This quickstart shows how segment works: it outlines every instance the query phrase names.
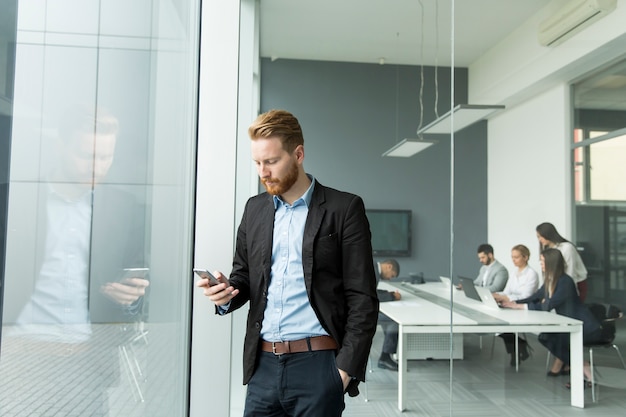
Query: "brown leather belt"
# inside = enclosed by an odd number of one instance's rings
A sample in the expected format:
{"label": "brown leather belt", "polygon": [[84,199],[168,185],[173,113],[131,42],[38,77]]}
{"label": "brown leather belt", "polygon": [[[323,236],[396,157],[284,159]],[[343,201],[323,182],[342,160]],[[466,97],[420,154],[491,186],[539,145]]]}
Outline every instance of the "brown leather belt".
{"label": "brown leather belt", "polygon": [[274,353],[275,355],[279,355],[287,353],[298,353],[311,351],[330,350],[336,350],[338,346],[334,339],[329,336],[319,336],[315,337],[307,338],[292,341],[276,342],[269,342],[262,339],[261,346],[262,351],[267,352]]}

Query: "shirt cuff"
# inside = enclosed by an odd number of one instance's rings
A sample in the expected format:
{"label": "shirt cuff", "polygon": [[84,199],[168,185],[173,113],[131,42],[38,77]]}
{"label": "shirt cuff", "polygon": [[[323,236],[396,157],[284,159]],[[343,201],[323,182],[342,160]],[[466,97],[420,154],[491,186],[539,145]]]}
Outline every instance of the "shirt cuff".
{"label": "shirt cuff", "polygon": [[219,315],[225,315],[228,311],[230,307],[231,301],[223,305],[219,306],[218,306],[217,310]]}

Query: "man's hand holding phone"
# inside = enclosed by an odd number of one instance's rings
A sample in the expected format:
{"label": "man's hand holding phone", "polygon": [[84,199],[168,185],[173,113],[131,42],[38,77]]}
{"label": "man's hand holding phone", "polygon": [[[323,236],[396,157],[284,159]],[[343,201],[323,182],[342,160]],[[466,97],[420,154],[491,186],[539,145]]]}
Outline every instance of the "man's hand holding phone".
{"label": "man's hand holding phone", "polygon": [[205,269],[196,269],[194,271],[201,279],[196,282],[196,286],[204,289],[204,295],[206,296],[218,306],[226,304],[235,296],[239,293],[239,290],[233,288],[229,283],[225,275],[218,271],[213,274]]}
{"label": "man's hand holding phone", "polygon": [[127,268],[123,270],[122,278],[117,281],[107,283],[101,286],[101,292],[110,299],[121,305],[126,306],[131,305],[141,297],[145,295],[146,289],[150,284],[148,278],[149,268]]}

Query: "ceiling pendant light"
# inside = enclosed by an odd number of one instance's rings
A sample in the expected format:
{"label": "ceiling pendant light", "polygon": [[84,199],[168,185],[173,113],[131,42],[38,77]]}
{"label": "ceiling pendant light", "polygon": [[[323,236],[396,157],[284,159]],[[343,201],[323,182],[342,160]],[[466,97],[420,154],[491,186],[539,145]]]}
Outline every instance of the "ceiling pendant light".
{"label": "ceiling pendant light", "polygon": [[381,155],[384,157],[410,157],[426,149],[432,145],[438,142],[434,140],[429,140],[414,138],[405,138],[391,148],[386,151]]}
{"label": "ceiling pendant light", "polygon": [[[479,105],[461,104],[454,106],[450,111],[439,117],[438,110],[438,67],[437,63],[438,55],[438,50],[437,50],[434,76],[435,88],[435,101],[434,106],[435,116],[435,120],[422,128],[423,114],[423,95],[424,77],[423,73],[424,13],[422,2],[420,0],[422,24],[421,44],[421,69],[420,74],[421,78],[419,99],[420,109],[420,122],[416,132],[418,138],[407,138],[398,143],[381,155],[383,156],[410,157],[421,151],[426,149],[437,142],[437,140],[423,138],[423,134],[450,134],[458,131],[486,118],[496,112],[505,108],[505,105]],[[435,1],[436,9],[435,23],[437,27],[435,31],[436,40],[435,44],[437,48],[439,44],[438,35],[438,11],[437,4]]]}
{"label": "ceiling pendant light", "polygon": [[[417,135],[428,134],[449,134],[452,132],[456,132],[477,122],[486,118],[496,111],[504,109],[505,105],[481,105],[459,104],[448,112],[417,131]],[[452,116],[454,113],[454,124],[452,124]]]}
{"label": "ceiling pendant light", "polygon": [[[437,142],[436,140],[424,140],[420,134],[418,138],[406,138],[396,144],[381,155],[384,157],[410,157],[426,149]],[[424,12],[422,3],[420,0],[421,18],[421,28],[420,57],[421,61],[420,72],[420,78],[421,78],[419,99],[420,103],[420,126],[418,126],[418,131],[421,127],[421,120],[423,120],[423,97],[424,75],[423,56],[424,34]],[[397,77],[396,84],[396,138],[397,136],[397,117],[399,111],[398,106],[398,100],[397,98],[399,87],[398,75]]]}

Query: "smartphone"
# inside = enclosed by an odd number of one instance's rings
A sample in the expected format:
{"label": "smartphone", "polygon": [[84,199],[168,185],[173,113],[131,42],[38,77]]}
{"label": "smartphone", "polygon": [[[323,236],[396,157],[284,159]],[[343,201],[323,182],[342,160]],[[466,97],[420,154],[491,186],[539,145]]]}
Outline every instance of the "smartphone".
{"label": "smartphone", "polygon": [[122,279],[137,278],[146,279],[147,281],[148,277],[147,277],[149,270],[149,268],[124,268],[123,270],[123,274]]}
{"label": "smartphone", "polygon": [[[216,285],[222,283],[222,281],[218,280],[214,275],[207,270],[205,269],[200,269],[194,268],[193,271],[199,276],[204,279],[208,279],[209,281],[209,285],[211,286]],[[224,282],[228,283],[226,280]]]}

